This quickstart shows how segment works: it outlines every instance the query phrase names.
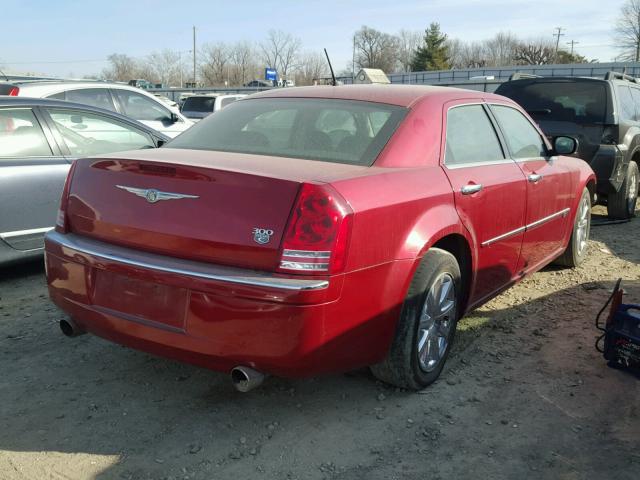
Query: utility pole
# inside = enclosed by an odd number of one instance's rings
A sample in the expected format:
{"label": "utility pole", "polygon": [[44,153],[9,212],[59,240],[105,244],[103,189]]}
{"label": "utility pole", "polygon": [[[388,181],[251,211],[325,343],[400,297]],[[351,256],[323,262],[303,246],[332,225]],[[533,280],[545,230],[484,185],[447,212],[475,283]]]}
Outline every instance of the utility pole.
{"label": "utility pole", "polygon": [[574,52],[574,45],[580,43],[580,42],[572,40],[569,42],[566,43],[571,46],[570,52],[572,56]]}
{"label": "utility pole", "polygon": [[563,27],[556,27],[557,32],[552,35],[556,37],[556,42],[555,55],[557,60],[557,56],[559,48],[560,37],[566,35],[562,33]]}
{"label": "utility pole", "polygon": [[196,81],[196,28],[197,27],[193,26],[193,83],[195,87]]}
{"label": "utility pole", "polygon": [[354,32],[353,39],[352,58],[352,78],[355,82],[355,44],[356,40],[355,38],[355,34]]}

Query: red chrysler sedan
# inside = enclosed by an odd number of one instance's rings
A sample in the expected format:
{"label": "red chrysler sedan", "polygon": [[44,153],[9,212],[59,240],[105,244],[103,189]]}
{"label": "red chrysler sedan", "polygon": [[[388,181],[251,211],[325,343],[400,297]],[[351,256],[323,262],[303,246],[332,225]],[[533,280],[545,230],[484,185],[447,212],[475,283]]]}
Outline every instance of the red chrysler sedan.
{"label": "red chrysler sedan", "polygon": [[557,137],[552,146],[523,110],[509,99],[487,93],[437,87],[373,85],[276,89],[241,100],[199,123],[160,149],[77,160],[67,180],[55,229],[46,236],[46,264],[50,298],[70,316],[60,324],[68,336],[88,332],[137,349],[226,372],[241,391],[259,384],[265,374],[300,377],[370,366],[379,379],[405,388],[421,389],[438,378],[450,350],[459,317],[553,261],[576,267],[585,257],[595,176],[585,161],[560,155],[573,153],[577,143],[569,137]]}

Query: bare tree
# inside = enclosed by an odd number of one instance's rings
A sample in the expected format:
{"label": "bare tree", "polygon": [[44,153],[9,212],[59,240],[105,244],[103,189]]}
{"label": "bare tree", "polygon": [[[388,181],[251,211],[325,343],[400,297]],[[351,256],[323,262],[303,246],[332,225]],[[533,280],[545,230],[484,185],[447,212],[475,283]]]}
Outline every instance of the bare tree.
{"label": "bare tree", "polygon": [[200,49],[200,54],[203,59],[200,64],[200,73],[206,84],[213,86],[224,85],[229,79],[229,75],[228,66],[230,55],[229,47],[224,42],[220,42],[213,44],[205,44]]}
{"label": "bare tree", "polygon": [[395,70],[398,62],[399,41],[397,37],[391,35],[366,26],[363,26],[360,30],[355,33],[354,41],[356,53],[356,65],[360,68],[377,68],[387,72],[391,72]]}
{"label": "bare tree", "polygon": [[317,52],[306,52],[301,56],[297,70],[296,79],[296,85],[313,85],[314,80],[329,76],[329,70],[327,61],[324,55]]}
{"label": "bare tree", "polygon": [[411,64],[414,54],[423,41],[423,33],[418,31],[410,31],[402,29],[398,34],[397,39],[398,44],[397,59],[398,66],[402,72],[411,72]]}
{"label": "bare tree", "polygon": [[269,67],[277,69],[279,75],[283,78],[287,78],[291,70],[295,69],[298,56],[302,45],[300,39],[279,30],[269,30],[267,39],[259,46],[261,51],[264,63]]}
{"label": "bare tree", "polygon": [[486,60],[487,66],[502,66],[511,65],[514,60],[514,55],[518,44],[518,40],[514,35],[509,32],[499,32],[494,37],[483,42],[485,51]]}
{"label": "bare tree", "polygon": [[135,78],[139,78],[139,66],[137,61],[133,58],[125,54],[119,54],[115,53],[107,56],[107,61],[109,62],[110,66],[104,69],[102,73],[102,78],[118,81],[128,81]]}
{"label": "bare tree", "polygon": [[250,77],[254,77],[258,69],[255,51],[252,45],[245,41],[237,43],[230,47],[229,52],[229,60],[231,64],[230,71],[230,83],[233,85],[242,85],[249,81]]}
{"label": "bare tree", "polygon": [[619,58],[623,60],[632,61],[640,61],[640,0],[627,0],[622,7],[618,18],[615,31],[616,33],[616,39],[618,46],[622,52]]}
{"label": "bare tree", "polygon": [[542,40],[538,41],[522,42],[516,46],[513,59],[517,64],[526,65],[540,65],[553,63],[556,57],[555,44],[552,42]]}
{"label": "bare tree", "polygon": [[165,49],[159,52],[153,52],[147,57],[146,66],[150,72],[150,76],[155,82],[170,86],[175,86],[180,85],[181,75],[184,69],[180,53],[169,49]]}

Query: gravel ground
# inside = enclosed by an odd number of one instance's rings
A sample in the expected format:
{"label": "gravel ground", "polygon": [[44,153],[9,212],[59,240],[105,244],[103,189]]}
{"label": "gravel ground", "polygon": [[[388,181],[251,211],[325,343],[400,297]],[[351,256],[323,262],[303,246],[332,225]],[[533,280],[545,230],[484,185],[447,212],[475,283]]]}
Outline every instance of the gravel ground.
{"label": "gravel ground", "polygon": [[293,381],[273,378],[248,395],[235,392],[226,376],[133,351],[88,335],[71,339],[62,336],[56,324],[62,315],[47,299],[43,270],[37,263],[0,271],[0,479],[331,479],[442,479],[461,478],[638,479],[640,474],[640,380],[629,373],[608,368],[593,346],[596,334],[592,321],[618,277],[624,278],[629,301],[640,303],[640,218],[631,223],[593,228],[587,263],[575,271],[550,267],[521,283],[462,320],[456,348],[440,380],[422,393],[403,392],[375,381],[366,370],[335,376]]}

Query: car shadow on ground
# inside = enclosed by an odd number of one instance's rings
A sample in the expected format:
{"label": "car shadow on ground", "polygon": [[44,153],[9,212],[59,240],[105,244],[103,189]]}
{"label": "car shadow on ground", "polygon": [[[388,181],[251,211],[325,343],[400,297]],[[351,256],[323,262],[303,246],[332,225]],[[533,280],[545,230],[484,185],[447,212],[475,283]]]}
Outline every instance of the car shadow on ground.
{"label": "car shadow on ground", "polygon": [[629,221],[612,220],[607,217],[606,211],[603,207],[599,206],[594,209],[592,217],[591,239],[604,243],[609,251],[620,258],[636,264],[640,264],[640,249],[637,248],[635,241],[631,240],[640,237],[640,209],[635,212],[637,216]]}
{"label": "car shadow on ground", "polygon": [[[546,363],[550,374],[562,377],[568,367],[595,373],[597,412],[587,412],[587,416],[620,409],[621,396],[628,381],[623,372],[608,373],[603,361],[594,352],[592,322],[598,307],[605,301],[613,281],[582,284],[503,308],[483,307],[462,321],[457,345],[441,379],[422,393],[406,392],[375,381],[366,369],[340,375],[301,380],[270,378],[258,389],[243,395],[234,390],[227,376],[133,351],[88,335],[70,339],[62,336],[55,326],[56,310],[46,313],[47,322],[35,315],[23,318],[24,325],[1,327],[2,363],[10,366],[1,383],[0,417],[4,426],[0,430],[0,450],[25,453],[50,452],[73,455],[66,464],[56,466],[59,474],[76,471],[76,476],[95,470],[95,478],[183,478],[194,473],[195,478],[228,477],[248,478],[252,472],[268,472],[270,478],[283,478],[291,472],[298,476],[310,467],[314,472],[306,478],[324,478],[326,472],[314,470],[325,459],[339,458],[347,448],[354,458],[345,461],[345,471],[329,471],[333,477],[357,478],[364,468],[369,478],[389,478],[383,473],[397,463],[395,459],[381,465],[379,458],[392,458],[399,445],[414,443],[413,418],[432,428],[432,420],[422,420],[426,411],[451,424],[451,415],[460,415],[459,425],[440,429],[442,437],[451,436],[451,445],[431,445],[430,457],[414,460],[415,466],[426,470],[433,459],[442,459],[441,474],[457,477],[468,456],[481,446],[469,442],[459,427],[476,428],[478,415],[486,417],[488,406],[506,411],[515,407],[504,398],[520,395],[527,384],[544,389],[555,379],[527,379],[517,391],[514,385],[492,384],[480,373],[496,366],[491,346],[497,341],[507,356]],[[607,463],[597,451],[603,436],[589,430],[571,451],[596,472],[598,462]],[[546,448],[562,450],[567,439],[557,433],[558,423],[541,421],[532,427],[532,438],[547,438]],[[0,285],[23,275],[41,275],[41,264],[32,264],[4,274]],[[485,390],[491,402],[463,403],[460,399]],[[625,455],[631,443],[615,436],[606,440]],[[631,297],[640,303],[640,282],[626,282]],[[570,363],[562,349],[577,346],[582,349]],[[108,458],[100,472],[91,466],[98,455]],[[544,340],[550,339],[561,354],[547,352]],[[22,337],[10,337],[11,327],[27,333]],[[518,407],[536,399],[517,399]],[[530,474],[526,461],[520,474]],[[543,447],[529,446],[530,452]]]}

